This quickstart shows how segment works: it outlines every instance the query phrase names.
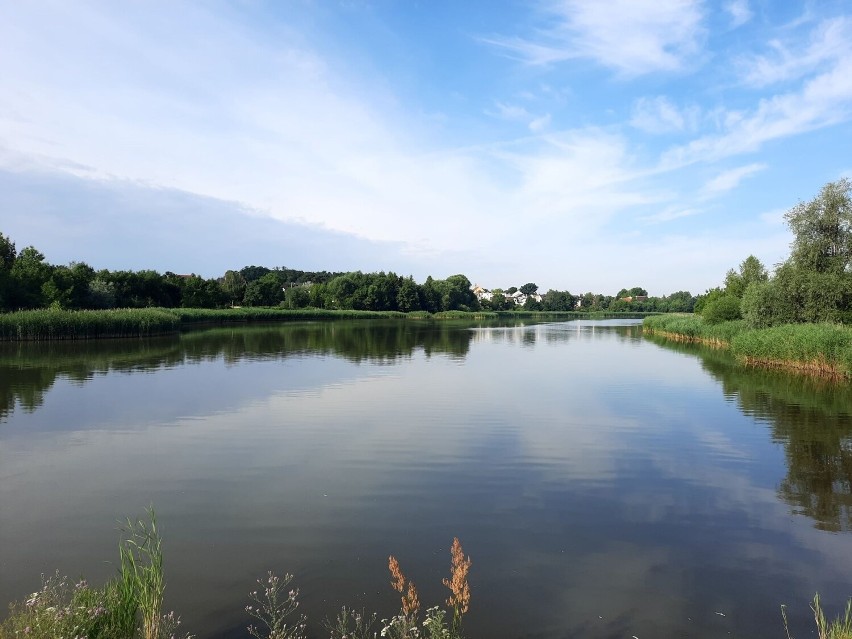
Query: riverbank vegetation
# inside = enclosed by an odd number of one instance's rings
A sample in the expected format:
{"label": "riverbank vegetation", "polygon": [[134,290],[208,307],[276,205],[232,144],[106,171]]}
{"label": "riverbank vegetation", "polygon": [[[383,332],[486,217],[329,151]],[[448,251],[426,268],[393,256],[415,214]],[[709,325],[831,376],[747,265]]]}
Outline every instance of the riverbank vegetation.
{"label": "riverbank vegetation", "polygon": [[615,295],[597,293],[573,294],[568,291],[551,290],[540,294],[535,283],[490,290],[473,285],[465,275],[457,274],[441,279],[429,277],[422,284],[392,272],[365,273],[361,272],[304,271],[283,267],[246,266],[239,270],[227,270],[221,277],[204,278],[195,274],[160,273],[153,270],[127,271],[98,270],[81,261],[65,265],[53,265],[32,245],[17,251],[14,241],[0,233],[0,313],[34,309],[99,310],[119,308],[224,309],[232,307],[338,310],[437,314],[450,311],[493,312],[691,312],[696,299],[687,290],[660,297],[649,296],[642,287],[624,288]]}
{"label": "riverbank vegetation", "polygon": [[784,215],[794,237],[789,258],[777,266],[772,276],[755,256],[750,256],[741,263],[738,271],[732,269],[727,273],[724,286],[709,291],[698,299],[694,308],[696,316],[648,317],[643,324],[645,330],[675,339],[694,341],[728,348],[743,361],[752,364],[783,367],[832,376],[852,377],[852,329],[843,324],[852,320],[852,180],[843,179],[825,185],[813,200],[799,203]]}
{"label": "riverbank vegetation", "polygon": [[[42,579],[42,586],[24,600],[10,604],[8,617],[0,624],[0,639],[55,639],[61,637],[84,639],[192,639],[194,635],[180,631],[181,619],[174,611],[164,612],[166,583],[162,540],[153,509],[149,509],[147,518],[127,519],[122,528],[117,575],[101,587],[92,586],[82,577],[73,581],[57,573]],[[400,610],[395,616],[377,622],[378,615],[344,606],[333,619],[326,618],[320,625],[331,639],[373,639],[378,636],[394,639],[464,639],[463,621],[470,608],[471,593],[468,575],[473,561],[465,554],[458,538],[454,538],[450,551],[450,576],[441,581],[450,593],[443,603],[424,609],[416,586],[403,572],[398,560],[392,554],[388,559],[391,588],[400,595]],[[270,571],[248,594],[249,603],[243,607],[246,614],[246,634],[257,639],[305,639],[310,636],[307,616],[299,612],[300,590],[293,585],[294,575],[277,576]],[[845,614],[827,621],[817,593],[811,606],[820,639],[852,639],[852,599],[848,602]],[[786,608],[782,605],[782,618],[788,639],[790,639]]]}
{"label": "riverbank vegetation", "polygon": [[[42,576],[42,587],[23,601],[10,604],[10,615],[0,625],[0,639],[174,639],[179,636],[188,639],[194,635],[178,632],[182,620],[173,612],[164,613],[165,580],[162,541],[153,509],[149,509],[147,519],[127,520],[122,530],[123,536],[119,544],[118,574],[101,588],[90,586],[85,579],[71,580],[56,573],[49,577]],[[464,553],[460,541],[455,537],[450,548],[450,576],[441,582],[449,591],[445,604],[423,609],[415,584],[404,575],[397,559],[391,555],[388,560],[391,587],[402,596],[399,614],[377,622],[377,615],[344,606],[334,619],[326,619],[321,625],[332,639],[369,639],[378,636],[394,639],[463,639],[463,617],[469,610],[471,596],[468,575],[472,562]],[[281,577],[269,572],[248,595],[249,603],[245,608],[248,635],[257,639],[305,639],[308,635],[308,617],[298,613],[300,591],[292,585],[293,575]]]}
{"label": "riverbank vegetation", "polygon": [[744,319],[713,323],[698,315],[656,315],[643,319],[643,330],[650,334],[654,334],[680,341],[689,341],[728,349],[743,362],[753,365],[793,369],[816,374],[847,378],[852,378],[852,328],[843,325],[826,323],[816,324],[788,324],[762,329],[752,329]]}
{"label": "riverbank vegetation", "polygon": [[0,314],[0,341],[32,341],[77,340],[124,337],[151,337],[201,327],[270,322],[287,322],[333,320],[458,320],[462,321],[497,320],[523,320],[552,321],[568,319],[643,318],[646,314],[636,313],[513,311],[444,311],[433,314],[425,311],[414,312],[305,309],[252,307],[246,308],[202,309],[166,309],[162,308],[136,309],[86,310],[41,309]]}

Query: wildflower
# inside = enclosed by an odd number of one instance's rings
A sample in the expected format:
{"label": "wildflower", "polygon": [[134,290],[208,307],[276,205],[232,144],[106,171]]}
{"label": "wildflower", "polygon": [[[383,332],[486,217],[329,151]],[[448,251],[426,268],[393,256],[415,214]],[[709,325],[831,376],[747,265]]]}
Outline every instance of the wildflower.
{"label": "wildflower", "polygon": [[408,581],[407,591],[405,588],[406,580],[397,560],[394,556],[389,556],[389,569],[392,578],[391,585],[396,591],[403,594],[401,598],[403,615],[416,615],[420,606],[419,600],[416,588],[412,581]]}
{"label": "wildflower", "polygon": [[405,578],[401,570],[397,559],[393,556],[389,556],[389,569],[392,577],[391,586],[398,592],[402,593],[404,588]]}
{"label": "wildflower", "polygon": [[470,558],[465,558],[459,539],[455,537],[451,549],[451,579],[443,579],[443,584],[451,590],[452,594],[447,600],[447,605],[454,608],[456,619],[469,611],[470,591],[467,576],[472,562]]}

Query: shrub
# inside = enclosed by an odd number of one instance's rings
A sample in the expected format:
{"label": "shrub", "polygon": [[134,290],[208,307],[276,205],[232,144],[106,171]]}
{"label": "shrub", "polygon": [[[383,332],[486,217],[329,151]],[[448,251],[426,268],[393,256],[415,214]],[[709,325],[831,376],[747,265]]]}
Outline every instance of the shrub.
{"label": "shrub", "polygon": [[739,298],[732,295],[727,294],[707,302],[704,306],[701,313],[703,318],[710,324],[716,324],[727,321],[736,320],[741,318]]}

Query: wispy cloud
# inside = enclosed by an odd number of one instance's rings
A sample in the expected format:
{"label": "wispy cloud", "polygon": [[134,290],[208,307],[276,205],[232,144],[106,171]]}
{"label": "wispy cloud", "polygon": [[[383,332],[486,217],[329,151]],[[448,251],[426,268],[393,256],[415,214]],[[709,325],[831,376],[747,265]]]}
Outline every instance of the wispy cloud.
{"label": "wispy cloud", "polygon": [[527,109],[518,105],[509,104],[497,101],[495,103],[495,110],[486,110],[486,114],[509,120],[527,120],[531,118],[531,116]]}
{"label": "wispy cloud", "polygon": [[669,207],[657,213],[640,217],[639,220],[648,224],[657,224],[682,218],[694,216],[703,212],[701,209],[689,208]]}
{"label": "wispy cloud", "polygon": [[591,59],[626,76],[636,76],[658,71],[675,71],[680,69],[700,51],[704,37],[702,2],[695,0],[614,0],[607,2],[588,2],[584,0],[560,0],[542,4],[542,19],[547,25],[533,36],[525,37],[517,35],[482,39],[534,65],[545,65],[575,59]]}
{"label": "wispy cloud", "polygon": [[528,126],[531,131],[535,133],[541,132],[545,130],[550,126],[551,120],[551,115],[548,113],[544,115],[536,118],[535,118],[529,122]]}
{"label": "wispy cloud", "polygon": [[679,108],[663,95],[652,98],[643,96],[634,103],[630,123],[634,127],[649,133],[658,134],[688,131],[696,129],[699,112],[698,107]]}
{"label": "wispy cloud", "polygon": [[739,154],[756,151],[768,142],[848,121],[852,115],[852,56],[837,60],[831,69],[807,81],[800,90],[762,99],[753,111],[727,111],[721,121],[722,133],[702,136],[683,146],[674,148],[663,155],[662,165],[669,168],[701,161],[713,161]]}
{"label": "wispy cloud", "polygon": [[[743,81],[746,85],[759,88],[798,79],[816,71],[822,66],[838,62],[852,56],[852,17],[840,17],[823,21],[805,37],[788,37],[786,41],[776,39],[769,42],[770,52],[743,57],[739,60]],[[794,30],[794,36],[799,33]]]}
{"label": "wispy cloud", "polygon": [[742,180],[767,168],[766,164],[754,163],[748,165],[724,171],[706,183],[702,190],[702,194],[706,196],[714,196],[731,190],[737,187]]}
{"label": "wispy cloud", "polygon": [[724,5],[724,9],[729,15],[731,19],[731,28],[736,28],[745,24],[751,20],[754,15],[749,6],[748,0],[731,0]]}

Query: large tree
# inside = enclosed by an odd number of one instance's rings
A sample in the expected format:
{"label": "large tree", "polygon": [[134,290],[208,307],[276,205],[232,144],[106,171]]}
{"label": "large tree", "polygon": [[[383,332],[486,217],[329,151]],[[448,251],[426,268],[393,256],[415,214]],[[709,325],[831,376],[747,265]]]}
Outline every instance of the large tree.
{"label": "large tree", "polygon": [[738,298],[742,298],[745,291],[750,284],[765,282],[768,280],[768,274],[766,269],[759,259],[753,255],[749,255],[739,266],[739,272],[732,269],[728,271],[725,281],[725,292]]}
{"label": "large tree", "polygon": [[744,318],[749,325],[756,327],[798,322],[849,321],[852,317],[852,201],[852,181],[845,178],[825,185],[814,199],[808,202],[801,202],[786,213],[785,218],[794,236],[790,258],[776,269],[774,277],[767,281],[756,281],[749,284],[743,293],[741,307]]}
{"label": "large tree", "polygon": [[795,237],[790,258],[796,267],[812,271],[841,273],[847,271],[852,264],[852,182],[847,177],[825,185],[814,199],[808,202],[801,202],[786,213],[784,217]]}

